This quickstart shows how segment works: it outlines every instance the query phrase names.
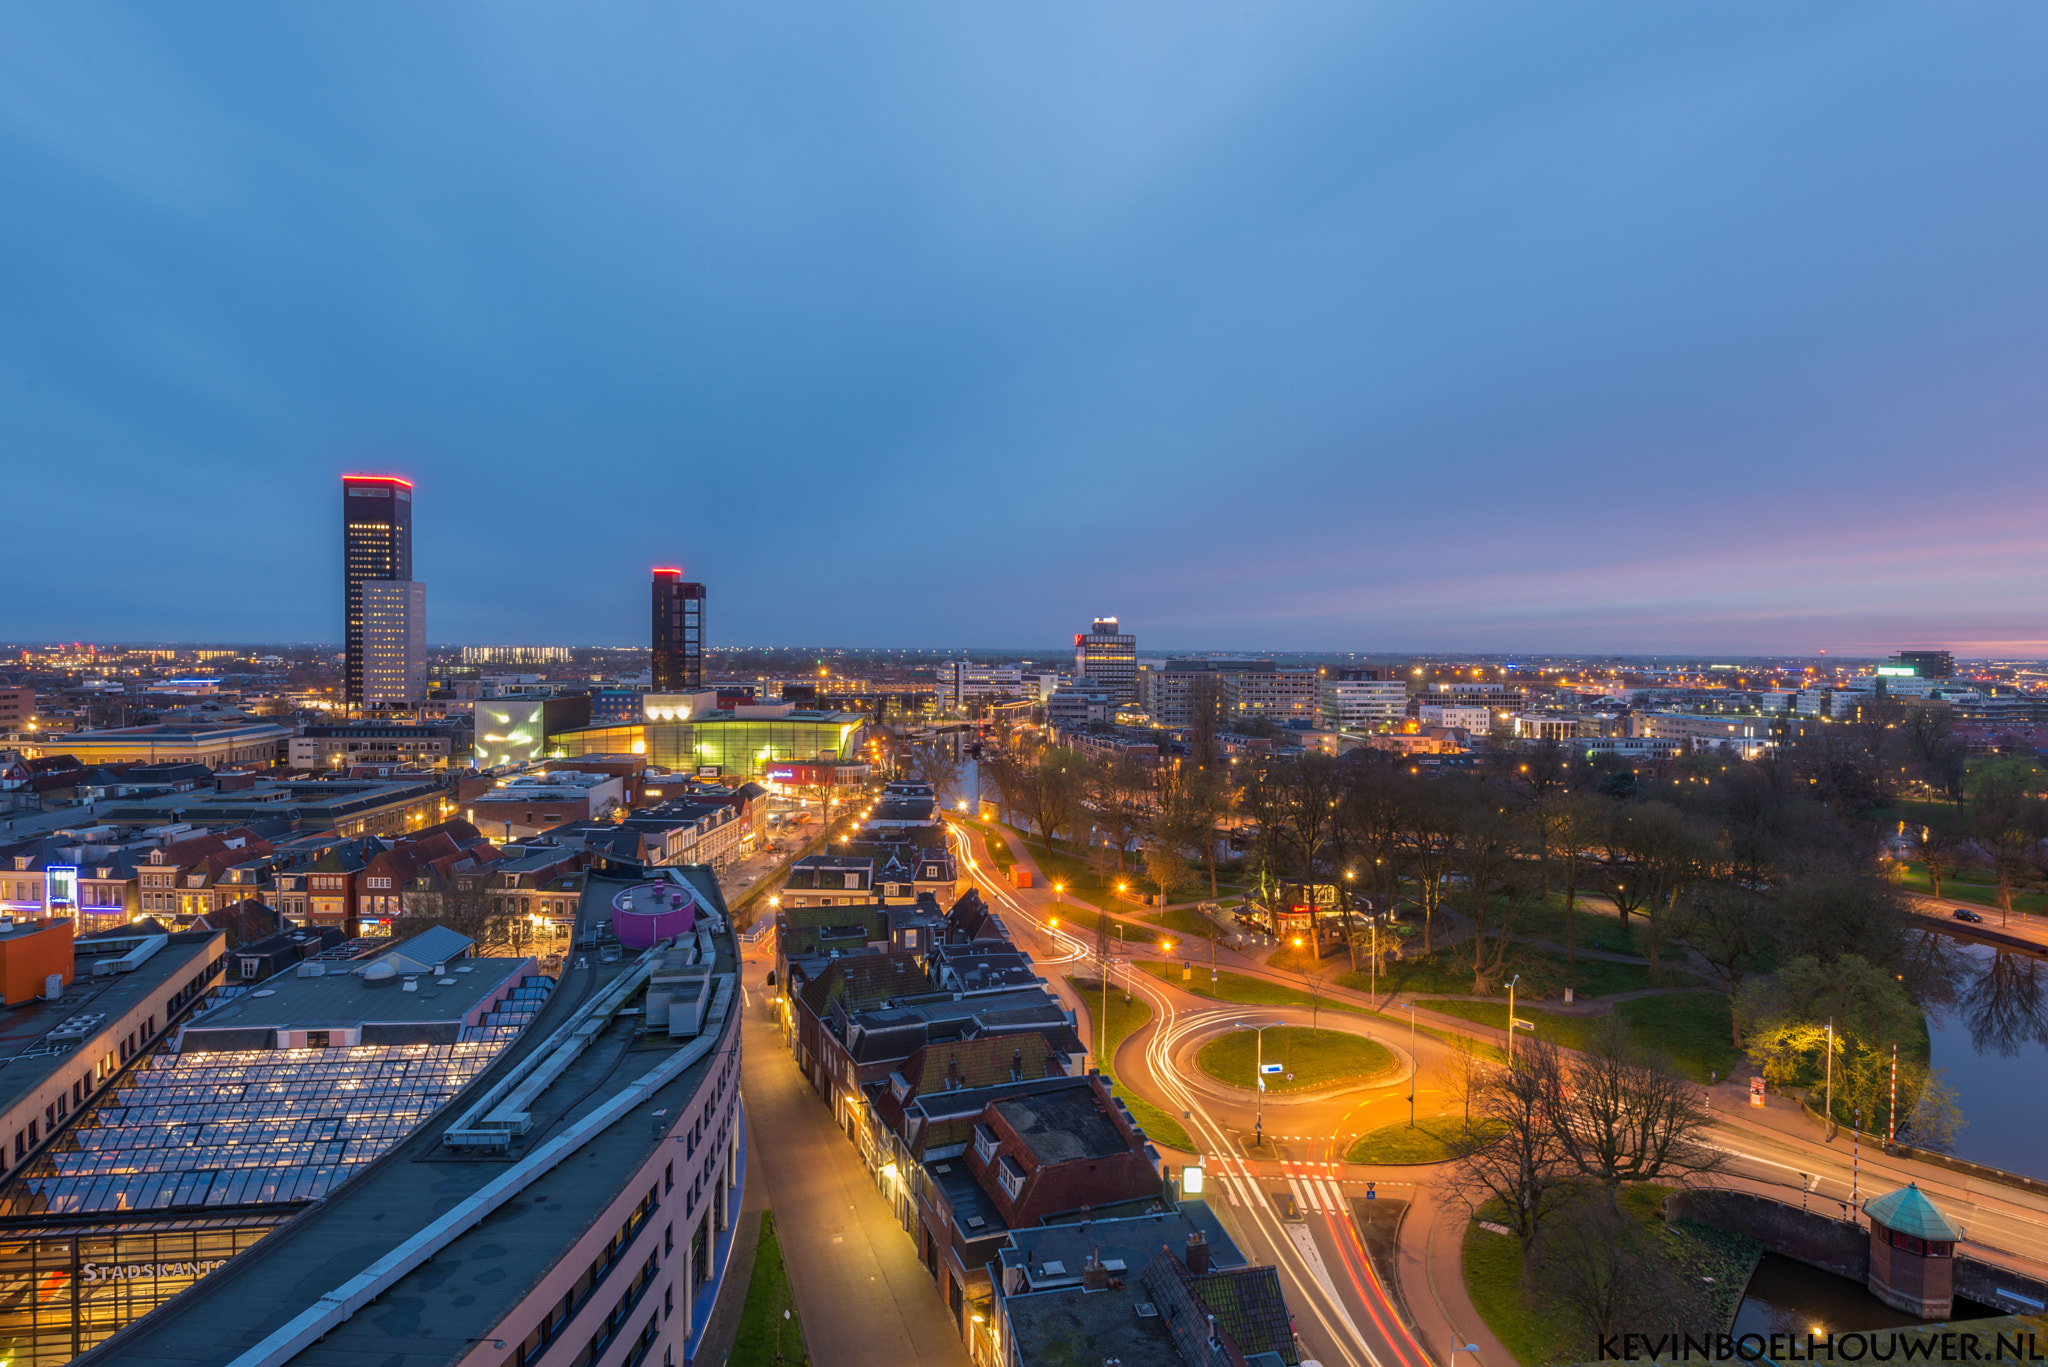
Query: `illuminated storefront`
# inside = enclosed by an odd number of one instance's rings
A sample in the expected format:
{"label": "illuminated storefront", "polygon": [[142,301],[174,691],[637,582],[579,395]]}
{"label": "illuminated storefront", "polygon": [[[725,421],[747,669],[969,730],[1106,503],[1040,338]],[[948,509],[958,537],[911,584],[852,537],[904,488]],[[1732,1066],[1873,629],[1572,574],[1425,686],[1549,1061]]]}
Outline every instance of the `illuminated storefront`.
{"label": "illuminated storefront", "polygon": [[[773,763],[797,761],[850,761],[862,759],[867,736],[867,717],[857,713],[794,712],[778,718],[736,718],[716,713],[689,721],[652,721],[583,727],[555,735],[552,746],[563,759],[594,754],[632,754],[673,772],[711,772],[731,781],[762,777]],[[478,745],[482,749],[482,724],[480,720]]]}

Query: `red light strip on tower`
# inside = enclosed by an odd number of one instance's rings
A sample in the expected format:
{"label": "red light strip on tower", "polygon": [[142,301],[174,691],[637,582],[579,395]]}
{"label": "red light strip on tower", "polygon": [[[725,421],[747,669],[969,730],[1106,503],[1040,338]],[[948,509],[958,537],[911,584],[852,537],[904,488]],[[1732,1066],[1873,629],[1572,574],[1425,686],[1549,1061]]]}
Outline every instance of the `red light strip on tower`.
{"label": "red light strip on tower", "polygon": [[412,481],[399,477],[394,476],[363,474],[345,474],[341,477],[345,480],[362,480],[393,483],[402,485],[409,489],[413,487]]}

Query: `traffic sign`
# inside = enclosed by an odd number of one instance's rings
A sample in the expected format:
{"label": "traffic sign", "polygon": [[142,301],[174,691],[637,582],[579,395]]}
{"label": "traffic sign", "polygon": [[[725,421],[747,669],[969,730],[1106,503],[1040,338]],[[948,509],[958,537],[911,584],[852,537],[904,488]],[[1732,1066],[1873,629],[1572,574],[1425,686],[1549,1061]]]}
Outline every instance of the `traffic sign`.
{"label": "traffic sign", "polygon": [[1368,1189],[1366,1195],[1368,1201],[1376,1199],[1375,1183],[1372,1181],[1368,1181]]}
{"label": "traffic sign", "polygon": [[1536,1029],[1534,1022],[1530,1020],[1522,1018],[1515,1018],[1512,1024],[1515,1029],[1523,1030],[1532,1032]]}
{"label": "traffic sign", "polygon": [[1260,1073],[1267,1075],[1276,1075],[1283,1072],[1284,1065],[1280,1063],[1266,1064],[1262,1063],[1259,1068]]}

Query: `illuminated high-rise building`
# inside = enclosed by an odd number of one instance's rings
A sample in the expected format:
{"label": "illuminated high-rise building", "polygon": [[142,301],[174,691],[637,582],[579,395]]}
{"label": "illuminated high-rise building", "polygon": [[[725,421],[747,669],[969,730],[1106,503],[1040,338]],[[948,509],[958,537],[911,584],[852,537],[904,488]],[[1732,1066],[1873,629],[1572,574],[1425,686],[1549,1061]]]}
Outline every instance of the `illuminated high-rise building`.
{"label": "illuminated high-rise building", "polygon": [[425,585],[415,580],[367,580],[362,586],[363,618],[363,704],[372,707],[411,708],[426,696]]}
{"label": "illuminated high-rise building", "polygon": [[655,568],[652,573],[652,692],[671,693],[697,691],[703,687],[704,614],[707,588],[701,583],[683,581],[680,568]]}
{"label": "illuminated high-rise building", "polygon": [[1121,633],[1118,618],[1096,618],[1089,632],[1075,634],[1075,676],[1092,679],[1099,690],[1109,692],[1114,702],[1123,703],[1135,700],[1136,669],[1135,636]]}
{"label": "illuminated high-rise building", "polygon": [[348,475],[343,477],[345,676],[344,702],[359,705],[366,701],[364,681],[364,585],[371,581],[410,581],[412,577],[412,482],[389,476]]}

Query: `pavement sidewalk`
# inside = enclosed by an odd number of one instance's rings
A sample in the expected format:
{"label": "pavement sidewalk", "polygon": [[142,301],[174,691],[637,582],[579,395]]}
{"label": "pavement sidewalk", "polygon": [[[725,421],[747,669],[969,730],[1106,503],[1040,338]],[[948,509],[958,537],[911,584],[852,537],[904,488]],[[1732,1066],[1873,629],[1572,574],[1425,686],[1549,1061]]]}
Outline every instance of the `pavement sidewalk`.
{"label": "pavement sidewalk", "polygon": [[968,1352],[928,1270],[919,1262],[913,1237],[904,1231],[831,1113],[793,1063],[779,1033],[761,1010],[759,991],[766,967],[750,962],[745,975],[754,995],[744,1027],[743,1086],[749,1122],[750,1156],[761,1174],[765,1197],[776,1214],[777,1231],[812,1360],[819,1367],[968,1367]]}

